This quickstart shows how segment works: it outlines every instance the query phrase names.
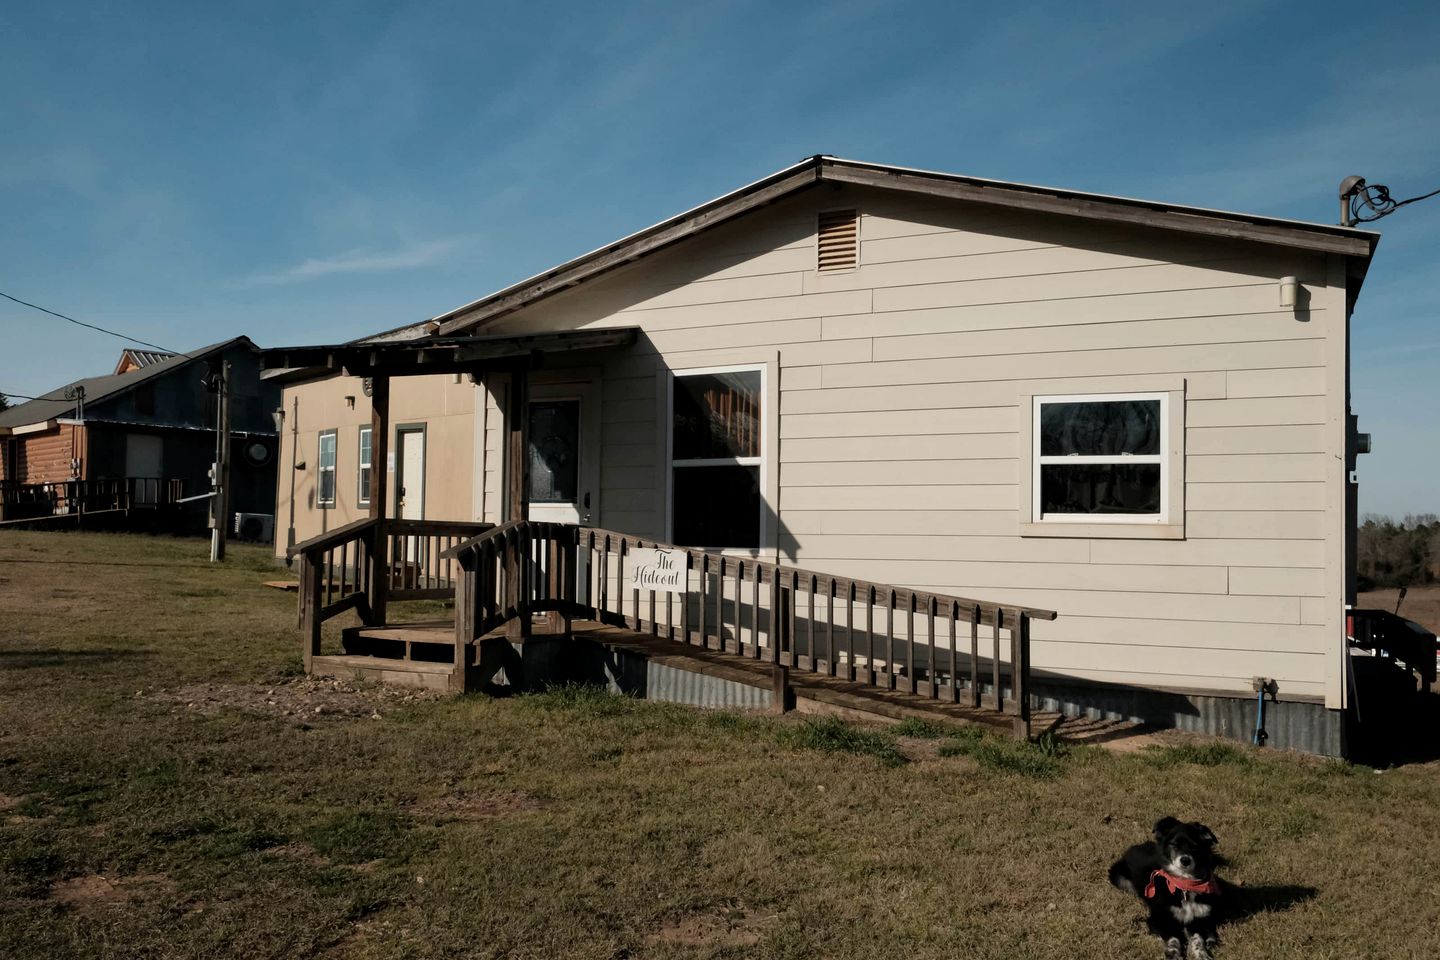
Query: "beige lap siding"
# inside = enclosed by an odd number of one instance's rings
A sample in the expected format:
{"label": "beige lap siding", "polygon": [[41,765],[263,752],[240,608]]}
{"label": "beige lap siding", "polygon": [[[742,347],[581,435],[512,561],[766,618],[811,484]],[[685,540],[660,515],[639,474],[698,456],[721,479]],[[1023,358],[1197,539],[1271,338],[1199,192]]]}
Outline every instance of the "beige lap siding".
{"label": "beige lap siding", "polygon": [[[665,529],[665,465],[657,372],[779,355],[778,544],[782,558],[817,570],[1059,610],[1059,621],[1035,626],[1035,665],[1040,672],[1123,683],[1247,692],[1253,675],[1276,678],[1283,696],[1323,697],[1338,707],[1341,597],[1332,553],[1344,516],[1336,516],[1335,459],[1344,444],[1333,417],[1343,406],[1344,278],[1322,254],[849,189],[824,189],[792,198],[501,319],[487,333],[635,324],[645,331],[639,346],[605,365],[601,524],[654,537]],[[1019,474],[1029,462],[1018,442],[1024,392],[1124,392],[1152,390],[1158,377],[1186,383],[1186,540],[1020,538]],[[815,271],[815,214],[849,206],[860,210],[860,267],[851,271]],[[1297,275],[1311,296],[1302,315],[1279,307],[1278,277]]]}

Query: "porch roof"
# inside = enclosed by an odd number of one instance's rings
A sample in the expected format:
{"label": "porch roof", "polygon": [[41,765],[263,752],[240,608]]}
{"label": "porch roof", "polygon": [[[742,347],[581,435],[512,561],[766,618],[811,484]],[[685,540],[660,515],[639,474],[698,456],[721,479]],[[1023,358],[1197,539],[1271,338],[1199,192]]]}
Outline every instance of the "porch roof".
{"label": "porch roof", "polygon": [[409,340],[284,347],[261,350],[261,379],[291,382],[327,377],[342,373],[352,376],[402,376],[470,372],[491,369],[535,368],[543,364],[544,355],[616,348],[635,344],[640,328],[629,326],[527,334],[420,338]]}

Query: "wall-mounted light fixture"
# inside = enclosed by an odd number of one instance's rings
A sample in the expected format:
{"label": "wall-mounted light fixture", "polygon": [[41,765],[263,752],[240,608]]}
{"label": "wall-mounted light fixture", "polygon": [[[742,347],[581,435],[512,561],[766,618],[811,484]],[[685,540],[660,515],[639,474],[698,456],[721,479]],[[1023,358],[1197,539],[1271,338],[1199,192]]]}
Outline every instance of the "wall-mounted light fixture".
{"label": "wall-mounted light fixture", "polygon": [[1280,306],[1294,309],[1297,305],[1299,297],[1299,284],[1296,276],[1286,276],[1279,279],[1279,292]]}
{"label": "wall-mounted light fixture", "polygon": [[346,402],[348,408],[353,409],[355,408],[356,398],[354,395],[346,395],[344,398]]}
{"label": "wall-mounted light fixture", "polygon": [[285,420],[286,413],[283,407],[277,407],[272,413],[272,417],[276,430],[277,434],[282,432]]}

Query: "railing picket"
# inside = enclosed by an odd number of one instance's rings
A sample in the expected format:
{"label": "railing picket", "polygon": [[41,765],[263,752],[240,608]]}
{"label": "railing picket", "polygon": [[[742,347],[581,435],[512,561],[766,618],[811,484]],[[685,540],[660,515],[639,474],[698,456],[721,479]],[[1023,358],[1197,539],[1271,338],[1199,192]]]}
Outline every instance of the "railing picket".
{"label": "railing picket", "polygon": [[706,593],[708,589],[709,569],[709,556],[702,553],[700,557],[699,586],[697,601],[698,635],[699,646],[709,650],[710,645],[706,627]]}
{"label": "railing picket", "polygon": [[745,617],[745,606],[746,560],[738,559],[735,564],[734,588],[735,592],[733,609],[734,617],[734,629],[738,656],[746,656],[744,621]]}
{"label": "railing picket", "polygon": [[978,643],[979,626],[981,618],[981,607],[977,604],[972,609],[970,625],[970,690],[972,707],[978,710],[981,706],[981,694],[979,676]]}
{"label": "railing picket", "polygon": [[856,601],[856,583],[851,579],[847,582],[846,593],[846,623],[845,627],[846,649],[846,680],[852,682],[856,681],[856,655],[854,647],[854,605]]}
{"label": "railing picket", "polygon": [[877,680],[875,645],[874,616],[876,593],[874,584],[866,584],[866,591],[867,676],[867,684],[876,686]]}
{"label": "railing picket", "polygon": [[752,579],[751,617],[752,658],[759,661],[763,655],[760,640],[760,587],[761,575],[760,564],[757,560],[750,563]]}
{"label": "railing picket", "polygon": [[837,660],[835,646],[834,619],[835,582],[833,577],[829,577],[826,583],[826,635],[827,675],[833,677],[837,675]]}
{"label": "railing picket", "polygon": [[999,713],[1003,708],[1003,699],[1001,687],[1000,658],[1000,634],[1003,617],[1002,609],[994,608],[993,619],[992,682],[995,701],[995,710]]}
{"label": "railing picket", "polygon": [[951,703],[959,703],[959,676],[957,670],[957,659],[959,603],[952,600],[950,604],[949,623],[949,667]]}
{"label": "railing picket", "polygon": [[910,591],[906,603],[907,668],[909,691],[912,695],[918,693],[918,678],[915,667],[915,632],[914,625],[916,610],[916,597],[913,591]]}

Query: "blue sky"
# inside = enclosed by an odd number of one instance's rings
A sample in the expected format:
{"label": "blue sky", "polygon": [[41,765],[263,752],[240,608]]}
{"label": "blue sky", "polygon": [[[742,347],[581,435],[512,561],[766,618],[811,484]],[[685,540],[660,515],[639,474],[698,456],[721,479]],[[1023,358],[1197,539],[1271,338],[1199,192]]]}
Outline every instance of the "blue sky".
{"label": "blue sky", "polygon": [[[815,153],[1334,223],[1338,180],[1356,172],[1404,197],[1440,187],[1440,6],[1430,4],[1213,3],[1181,4],[749,3],[473,4],[81,4],[55,0],[0,9],[0,290],[169,347],[188,348],[244,332],[263,345],[341,340],[432,316]],[[1381,221],[1384,238],[1354,318],[1354,404],[1377,449],[1361,461],[1362,511],[1440,511],[1435,372],[1440,369],[1440,196]],[[0,301],[0,391],[34,393],[111,367],[122,343]]]}

